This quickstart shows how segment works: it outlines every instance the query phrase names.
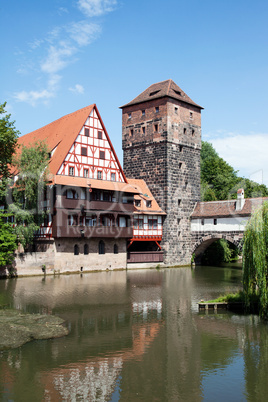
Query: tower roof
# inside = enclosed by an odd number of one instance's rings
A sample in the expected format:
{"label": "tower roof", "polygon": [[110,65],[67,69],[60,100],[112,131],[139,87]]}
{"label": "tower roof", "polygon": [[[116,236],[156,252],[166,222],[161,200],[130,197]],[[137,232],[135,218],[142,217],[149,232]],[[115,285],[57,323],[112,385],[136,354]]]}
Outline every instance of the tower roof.
{"label": "tower roof", "polygon": [[165,97],[170,97],[181,101],[195,106],[201,109],[204,108],[192,101],[190,97],[172,80],[170,79],[165,81],[154,84],[149,87],[139,95],[130,102],[120,107],[123,108],[133,105]]}

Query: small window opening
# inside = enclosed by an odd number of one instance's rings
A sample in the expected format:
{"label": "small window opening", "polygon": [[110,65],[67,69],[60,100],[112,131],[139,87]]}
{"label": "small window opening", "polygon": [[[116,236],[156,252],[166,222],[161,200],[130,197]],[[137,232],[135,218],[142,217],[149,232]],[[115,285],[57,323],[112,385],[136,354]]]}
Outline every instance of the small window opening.
{"label": "small window opening", "polygon": [[143,126],[142,129],[142,133],[145,134],[145,126]]}
{"label": "small window opening", "polygon": [[84,169],[83,174],[84,177],[87,178],[89,177],[89,170],[88,169]]}
{"label": "small window opening", "polygon": [[152,92],[148,95],[151,96],[153,96],[157,94],[157,93],[161,91],[159,90],[157,90]]}
{"label": "small window opening", "polygon": [[105,244],[103,240],[102,239],[99,243],[98,248],[98,253],[101,254],[105,254]]}
{"label": "small window opening", "polygon": [[79,255],[79,247],[76,243],[74,246],[74,255]]}
{"label": "small window opening", "polygon": [[145,110],[142,110],[142,116],[145,116]]}
{"label": "small window opening", "polygon": [[184,134],[186,134],[186,128],[184,128],[183,131]]}
{"label": "small window opening", "polygon": [[100,151],[99,154],[100,159],[105,160],[105,151]]}
{"label": "small window opening", "polygon": [[131,119],[131,113],[128,113],[128,119]]}
{"label": "small window opening", "polygon": [[179,169],[181,169],[182,165],[181,161],[178,165]]}
{"label": "small window opening", "polygon": [[178,112],[178,107],[176,107],[174,108],[176,115]]}
{"label": "small window opening", "polygon": [[215,217],[214,221],[214,225],[217,225],[217,219]]}
{"label": "small window opening", "polygon": [[136,200],[135,199],[134,204],[136,207],[140,207],[141,205],[141,200]]}
{"label": "small window opening", "polygon": [[182,96],[182,93],[181,92],[177,90],[173,90],[177,95]]}
{"label": "small window opening", "polygon": [[159,107],[157,105],[155,108],[155,113],[159,113]]}
{"label": "small window opening", "polygon": [[181,219],[181,218],[177,218],[177,223],[179,226]]}
{"label": "small window opening", "polygon": [[194,128],[193,130],[192,128],[192,136],[194,136],[195,132]]}
{"label": "small window opening", "polygon": [[190,112],[190,118],[193,118],[193,114],[194,113]]}
{"label": "small window opening", "polygon": [[118,254],[118,245],[116,244],[114,244],[114,254]]}
{"label": "small window opening", "polygon": [[85,128],[84,131],[85,136],[89,137],[89,128]]}
{"label": "small window opening", "polygon": [[134,132],[134,130],[132,129],[130,129],[130,136],[133,136]]}
{"label": "small window opening", "polygon": [[83,147],[81,147],[81,155],[83,156],[87,156],[87,148]]}
{"label": "small window opening", "polygon": [[88,255],[89,253],[89,248],[88,244],[84,244],[84,255]]}
{"label": "small window opening", "polygon": [[74,167],[69,167],[69,174],[70,176],[74,176]]}
{"label": "small window opening", "polygon": [[202,218],[201,221],[201,225],[203,226],[205,222],[204,218]]}
{"label": "small window opening", "polygon": [[102,139],[102,131],[98,131],[98,139]]}
{"label": "small window opening", "polygon": [[154,127],[154,131],[157,132],[158,132],[158,124],[155,124]]}
{"label": "small window opening", "polygon": [[181,204],[181,199],[178,199],[178,206],[182,205]]}
{"label": "small window opening", "polygon": [[115,173],[111,173],[111,181],[115,181],[116,175],[115,177]]}
{"label": "small window opening", "polygon": [[147,208],[151,208],[152,206],[152,201],[146,201],[146,206]]}
{"label": "small window opening", "polygon": [[182,152],[183,148],[183,146],[181,144],[179,147],[179,151]]}
{"label": "small window opening", "polygon": [[102,178],[102,171],[98,171],[97,174],[97,179],[101,180]]}

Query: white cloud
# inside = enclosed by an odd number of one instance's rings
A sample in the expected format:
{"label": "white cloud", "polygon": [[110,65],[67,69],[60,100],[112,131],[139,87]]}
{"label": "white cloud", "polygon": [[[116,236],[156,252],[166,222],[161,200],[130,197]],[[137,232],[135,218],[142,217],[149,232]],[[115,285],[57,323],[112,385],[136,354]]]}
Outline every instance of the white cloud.
{"label": "white cloud", "polygon": [[71,92],[79,94],[83,94],[84,92],[84,87],[82,85],[78,84],[77,84],[72,88],[71,86],[69,89]]}
{"label": "white cloud", "polygon": [[268,159],[267,155],[268,143],[268,134],[260,133],[253,133],[246,135],[230,133],[224,136],[208,139],[221,157],[233,167],[234,169],[239,170],[238,174],[247,178],[251,179],[260,183],[268,185]]}
{"label": "white cloud", "polygon": [[86,15],[89,17],[99,16],[105,14],[114,10],[117,4],[117,0],[78,0],[78,6],[81,11]]}
{"label": "white cloud", "polygon": [[98,24],[88,23],[85,21],[79,21],[79,22],[71,24],[67,29],[70,35],[70,38],[74,40],[80,47],[89,45],[91,43],[95,40],[101,31],[101,29],[99,25]]}
{"label": "white cloud", "polygon": [[[33,40],[29,46],[29,52],[33,55],[31,60],[24,61],[23,66],[18,67],[18,72],[27,75],[28,69],[31,69],[31,77],[38,73],[36,80],[40,88],[40,82],[45,79],[46,82],[41,89],[25,91],[25,90],[15,93],[14,97],[17,101],[29,103],[34,106],[38,101],[46,102],[57,94],[59,87],[58,83],[62,77],[59,74],[69,65],[77,61],[79,52],[82,48],[87,46],[95,40],[101,32],[101,28],[100,24],[89,22],[87,18],[83,20],[73,21],[67,25],[56,26],[51,31],[47,33],[46,38],[38,39]],[[88,17],[95,16],[99,16],[114,10],[118,0],[77,0],[76,5],[82,13]],[[76,93],[83,93],[84,88],[78,84],[73,88],[68,89]],[[58,9],[63,14],[70,13],[67,9]],[[35,56],[37,51],[43,54],[43,57]],[[42,60],[39,63],[35,60]]]}

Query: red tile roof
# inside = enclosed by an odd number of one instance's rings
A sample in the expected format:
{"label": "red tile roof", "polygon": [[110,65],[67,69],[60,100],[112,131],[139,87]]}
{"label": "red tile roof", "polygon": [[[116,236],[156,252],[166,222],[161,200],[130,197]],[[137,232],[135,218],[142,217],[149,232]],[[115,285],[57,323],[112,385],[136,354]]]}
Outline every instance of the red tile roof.
{"label": "red tile roof", "polygon": [[[159,206],[152,194],[147,185],[143,179],[131,179],[127,178],[128,183],[136,189],[136,190],[139,194],[134,196],[134,200],[141,200],[140,207],[136,206],[135,205],[134,213],[140,214],[157,215],[166,215],[166,214]],[[151,201],[151,207],[147,207],[146,205],[146,201]]]}
{"label": "red tile roof", "polygon": [[82,187],[87,188],[92,187],[90,188],[105,190],[118,191],[128,193],[136,194],[139,192],[136,187],[135,187],[129,183],[110,181],[93,179],[89,178],[71,176],[59,175],[50,175],[50,184],[55,184],[68,186],[73,187]]}
{"label": "red tile roof", "polygon": [[257,207],[261,206],[264,201],[268,201],[268,196],[263,198],[259,198],[245,199],[245,203],[242,210],[237,211],[235,210],[236,204],[236,200],[219,201],[203,202],[199,202],[197,203],[193,212],[191,218],[227,217],[234,216],[249,216]]}
{"label": "red tile roof", "polygon": [[173,81],[171,79],[154,84],[149,87],[139,95],[130,102],[120,107],[123,108],[136,104],[156,99],[166,97],[170,97],[195,106],[203,110],[203,108],[191,100],[191,98]]}

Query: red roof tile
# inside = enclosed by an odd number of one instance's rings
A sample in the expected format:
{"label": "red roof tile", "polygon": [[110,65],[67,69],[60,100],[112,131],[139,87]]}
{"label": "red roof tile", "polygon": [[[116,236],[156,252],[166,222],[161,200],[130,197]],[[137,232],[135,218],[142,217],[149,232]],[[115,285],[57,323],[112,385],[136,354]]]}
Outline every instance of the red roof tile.
{"label": "red roof tile", "polygon": [[192,218],[227,217],[235,215],[236,216],[248,216],[258,207],[265,201],[268,201],[268,196],[263,198],[259,198],[245,199],[245,203],[242,210],[237,211],[235,210],[236,204],[236,200],[219,201],[203,202],[198,202],[196,205],[191,217]]}
{"label": "red roof tile", "polygon": [[[127,178],[128,183],[136,189],[136,190],[139,194],[134,196],[134,200],[141,200],[140,207],[139,207],[135,205],[134,213],[140,214],[157,215],[166,215],[166,214],[159,206],[152,194],[147,185],[143,179],[131,179]],[[146,202],[147,201],[151,201],[151,207],[147,207]]]}
{"label": "red roof tile", "polygon": [[170,97],[181,101],[195,106],[203,110],[203,108],[191,100],[191,98],[173,81],[171,79],[154,84],[149,87],[139,95],[130,102],[120,107],[123,108],[136,104],[160,98],[166,97]]}

